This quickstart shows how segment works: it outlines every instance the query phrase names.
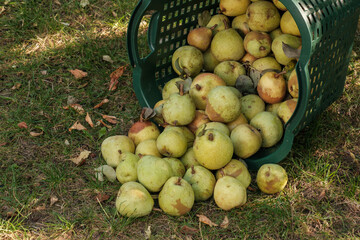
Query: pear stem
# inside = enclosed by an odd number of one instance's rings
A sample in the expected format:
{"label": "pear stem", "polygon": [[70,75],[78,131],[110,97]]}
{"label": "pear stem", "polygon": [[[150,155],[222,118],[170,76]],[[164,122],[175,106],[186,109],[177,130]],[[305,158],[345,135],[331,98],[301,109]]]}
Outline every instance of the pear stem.
{"label": "pear stem", "polygon": [[218,25],[219,24],[216,24],[208,29],[213,30],[218,26]]}
{"label": "pear stem", "polygon": [[144,115],[146,110],[147,109],[143,108],[140,115],[140,122],[144,122]]}
{"label": "pear stem", "polygon": [[190,173],[195,174],[196,172],[194,168],[194,165],[192,165],[191,168],[192,172]]}
{"label": "pear stem", "polygon": [[276,78],[277,78],[282,75],[286,74],[286,71],[283,71],[274,75],[275,77]]}
{"label": "pear stem", "polygon": [[183,96],[184,94],[184,84],[180,84],[179,91],[180,96]]}
{"label": "pear stem", "polygon": [[175,185],[177,185],[181,186],[181,179],[183,178],[179,177],[175,183]]}
{"label": "pear stem", "polygon": [[213,141],[214,140],[214,136],[213,133],[209,133],[208,138],[209,141]]}

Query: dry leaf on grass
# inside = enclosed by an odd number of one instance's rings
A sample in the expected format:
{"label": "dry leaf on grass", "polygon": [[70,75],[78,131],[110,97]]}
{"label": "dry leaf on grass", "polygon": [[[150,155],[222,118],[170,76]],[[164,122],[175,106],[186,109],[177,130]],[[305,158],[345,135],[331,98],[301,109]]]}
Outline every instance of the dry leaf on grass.
{"label": "dry leaf on grass", "polygon": [[38,211],[42,211],[46,209],[46,208],[45,204],[42,204],[38,206],[33,210]]}
{"label": "dry leaf on grass", "polygon": [[0,146],[4,146],[7,145],[7,142],[2,142],[1,141]]}
{"label": "dry leaf on grass", "polygon": [[98,193],[95,198],[96,201],[100,202],[100,203],[105,201],[109,199],[110,197],[111,196],[104,193]]}
{"label": "dry leaf on grass", "polygon": [[93,128],[94,126],[93,122],[88,112],[87,113],[85,119],[88,124]]}
{"label": "dry leaf on grass", "polygon": [[180,232],[184,234],[193,234],[198,232],[199,230],[195,228],[194,228],[184,225],[185,226],[181,227]]}
{"label": "dry leaf on grass", "polygon": [[151,232],[152,234],[151,230],[151,226],[148,226],[147,230],[145,230],[145,239],[150,239],[151,237]]}
{"label": "dry leaf on grass", "polygon": [[50,206],[54,205],[58,200],[58,198],[54,195],[50,197]]}
{"label": "dry leaf on grass", "polygon": [[219,225],[213,222],[207,217],[204,215],[198,214],[196,215],[199,219],[199,221],[210,226],[210,227],[217,226]]}
{"label": "dry leaf on grass", "polygon": [[80,2],[80,6],[84,8],[85,7],[88,5],[89,5],[89,0],[81,0]]}
{"label": "dry leaf on grass", "polygon": [[109,55],[103,55],[103,60],[108,62],[113,63],[114,62]]}
{"label": "dry leaf on grass", "polygon": [[21,122],[16,125],[20,128],[24,128],[27,129],[28,127],[26,123],[25,122]]}
{"label": "dry leaf on grass", "polygon": [[94,106],[93,108],[96,109],[100,107],[104,104],[109,102],[109,99],[103,99],[100,103]]}
{"label": "dry leaf on grass", "polygon": [[72,75],[76,78],[74,79],[81,79],[87,76],[88,74],[85,72],[81,70],[77,69],[73,70],[69,70],[71,74],[74,74]]}
{"label": "dry leaf on grass", "polygon": [[223,221],[220,225],[221,228],[227,228],[229,224],[229,220],[227,216],[226,215]]}
{"label": "dry leaf on grass", "polygon": [[83,108],[80,104],[71,104],[70,107],[71,107],[75,110],[80,114],[83,115],[85,112]]}
{"label": "dry leaf on grass", "polygon": [[101,119],[97,121],[99,122],[107,128],[110,128],[108,129],[113,128],[111,126],[105,123],[104,123]]}
{"label": "dry leaf on grass", "polygon": [[80,165],[84,163],[85,161],[89,156],[91,152],[92,151],[84,150],[82,151],[81,151],[78,157],[74,158],[70,158],[71,161],[78,165]]}
{"label": "dry leaf on grass", "polygon": [[16,83],[11,89],[11,90],[15,90],[20,88],[21,86],[21,84],[20,83]]}
{"label": "dry leaf on grass", "polygon": [[44,132],[43,131],[39,132],[37,132],[31,131],[30,134],[32,137],[36,137],[42,135]]}
{"label": "dry leaf on grass", "polygon": [[124,71],[126,68],[126,66],[122,66],[120,67],[110,74],[110,81],[109,90],[112,91],[116,90],[118,82],[119,82],[118,79],[123,75]]}
{"label": "dry leaf on grass", "polygon": [[115,116],[103,115],[102,116],[103,118],[109,122],[113,124],[117,124],[118,122],[116,117]]}
{"label": "dry leaf on grass", "polygon": [[74,125],[70,127],[69,129],[70,133],[72,130],[88,130],[78,121],[77,121],[73,124]]}

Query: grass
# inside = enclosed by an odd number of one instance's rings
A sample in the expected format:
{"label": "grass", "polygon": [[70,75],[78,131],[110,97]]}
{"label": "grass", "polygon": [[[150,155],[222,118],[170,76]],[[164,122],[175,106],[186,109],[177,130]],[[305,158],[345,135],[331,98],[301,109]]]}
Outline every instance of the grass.
{"label": "grass", "polygon": [[[289,181],[283,193],[269,196],[260,193],[254,180],[248,193],[248,203],[243,207],[227,212],[220,210],[212,200],[196,204],[190,213],[181,217],[172,217],[155,210],[148,216],[137,219],[130,219],[119,216],[114,206],[119,183],[100,182],[95,179],[93,169],[103,164],[99,149],[102,139],[115,134],[126,134],[132,123],[138,119],[140,108],[132,89],[132,69],[128,66],[119,80],[118,88],[114,91],[109,91],[110,74],[119,67],[128,65],[125,36],[128,20],[137,2],[93,0],[85,7],[81,7],[78,1],[50,1],[28,0],[24,1],[5,1],[0,8],[0,143],[0,239],[143,239],[150,227],[152,239],[258,239],[333,239],[357,239],[360,235],[360,174],[359,124],[360,88],[359,82],[360,66],[360,33],[356,36],[353,55],[349,68],[344,94],[296,137],[292,151],[282,163],[289,175]],[[91,128],[74,109],[64,109],[73,98],[94,120],[101,119],[102,114],[116,116],[120,122],[109,129],[102,125]],[[203,214],[219,225],[226,215],[230,221],[228,228],[210,227],[198,221],[197,214]],[[68,159],[78,155],[83,149],[93,152],[83,166],[77,166]],[[69,73],[73,69],[81,69],[89,74],[84,79],[76,79]],[[86,131],[68,130],[77,120],[87,127]],[[100,193],[107,194],[109,199],[99,203],[95,197]],[[97,109],[92,108],[106,97],[108,103]],[[103,55],[109,55],[114,62],[110,63],[103,60]],[[42,132],[42,136],[32,137],[29,132]],[[28,129],[18,127],[19,122],[26,122]],[[146,45],[143,40],[140,49],[146,53]]]}

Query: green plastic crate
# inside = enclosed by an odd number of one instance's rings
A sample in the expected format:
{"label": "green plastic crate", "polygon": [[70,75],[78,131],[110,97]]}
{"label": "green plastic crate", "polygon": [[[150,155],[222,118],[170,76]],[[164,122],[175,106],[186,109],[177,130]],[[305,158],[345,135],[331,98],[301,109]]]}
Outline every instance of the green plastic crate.
{"label": "green plastic crate", "polygon": [[[360,11],[360,0],[282,0],[281,2],[285,5],[294,18],[299,28],[302,38],[302,50],[300,58],[296,66],[299,84],[299,97],[297,106],[291,118],[285,126],[284,135],[281,141],[274,147],[261,150],[250,158],[245,160],[251,169],[256,169],[266,163],[277,163],[284,159],[290,151],[295,137],[298,133],[302,129],[331,104],[342,94]],[[133,86],[138,99],[142,107],[153,107],[155,103],[161,99],[161,92],[158,88],[177,75],[171,68],[171,56],[177,48],[186,44],[186,38],[189,31],[197,26],[197,16],[205,10],[209,10],[212,15],[218,13],[219,0],[140,0],[132,14],[128,27],[127,44],[129,58],[133,68]],[[152,15],[148,30],[148,43],[151,53],[143,58],[139,58],[138,41],[138,31],[141,20],[150,11]]]}

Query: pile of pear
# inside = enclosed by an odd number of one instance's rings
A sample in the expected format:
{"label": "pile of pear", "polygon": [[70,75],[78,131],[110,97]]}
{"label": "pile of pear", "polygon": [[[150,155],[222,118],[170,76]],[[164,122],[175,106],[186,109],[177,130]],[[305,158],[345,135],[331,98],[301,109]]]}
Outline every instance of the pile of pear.
{"label": "pile of pear", "polygon": [[[297,57],[290,56],[284,51],[283,43],[293,49],[301,49],[301,39],[299,30],[292,16],[279,1],[253,0],[220,0],[220,12],[190,31],[187,37],[188,44],[176,49],[172,57],[172,68],[179,76],[166,82],[162,89],[162,99],[155,104],[151,121],[142,114],[139,121],[132,125],[127,135],[117,135],[106,138],[101,145],[102,157],[114,172],[112,175],[122,184],[116,199],[116,207],[121,215],[129,217],[139,217],[149,215],[156,203],[167,215],[180,216],[188,213],[196,201],[204,201],[213,198],[217,206],[225,211],[244,205],[247,201],[247,188],[251,182],[251,176],[244,160],[252,156],[262,149],[274,147],[283,137],[284,125],[290,118],[296,107],[299,89],[295,68]],[[285,170],[277,164],[265,164],[257,173],[256,181],[260,190],[265,193],[272,194],[283,190],[287,182],[287,176]]]}

